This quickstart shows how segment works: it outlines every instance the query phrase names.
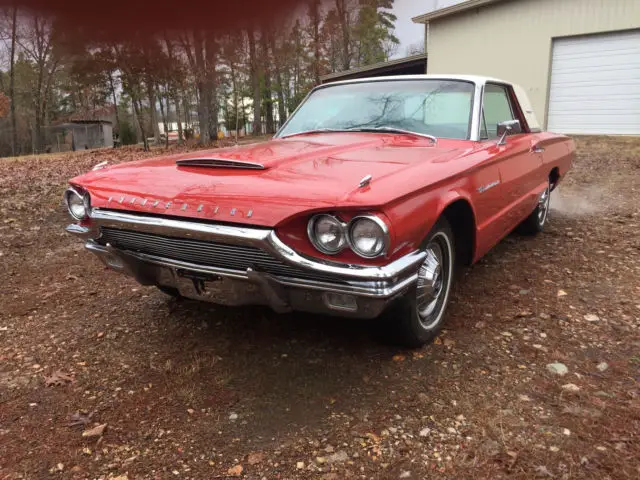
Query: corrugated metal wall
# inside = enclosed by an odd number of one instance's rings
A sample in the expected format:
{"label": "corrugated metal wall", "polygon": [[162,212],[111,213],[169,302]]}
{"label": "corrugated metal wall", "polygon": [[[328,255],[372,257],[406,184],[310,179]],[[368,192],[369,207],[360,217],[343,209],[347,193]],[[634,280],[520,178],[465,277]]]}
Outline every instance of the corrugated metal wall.
{"label": "corrugated metal wall", "polygon": [[518,83],[527,91],[537,115],[546,125],[548,88],[553,38],[628,29],[640,28],[640,0],[510,0],[431,21],[427,49],[429,57],[428,73],[461,73],[487,75]]}

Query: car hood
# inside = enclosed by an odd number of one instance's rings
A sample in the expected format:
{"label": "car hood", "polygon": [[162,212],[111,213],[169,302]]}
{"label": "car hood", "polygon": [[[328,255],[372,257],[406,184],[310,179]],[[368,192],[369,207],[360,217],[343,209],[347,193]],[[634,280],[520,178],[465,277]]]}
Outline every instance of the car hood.
{"label": "car hood", "polygon": [[[90,192],[93,207],[188,217],[230,222],[274,226],[300,212],[331,209],[338,207],[376,208],[415,189],[440,180],[451,171],[450,162],[472,150],[471,141],[446,141],[433,145],[429,139],[405,135],[347,133],[333,133],[299,136],[236,147],[200,151],[125,163],[94,171],[73,179],[71,183],[85,188]],[[359,183],[367,174],[372,176],[371,184],[361,189]],[[194,161],[208,166],[184,165]]]}

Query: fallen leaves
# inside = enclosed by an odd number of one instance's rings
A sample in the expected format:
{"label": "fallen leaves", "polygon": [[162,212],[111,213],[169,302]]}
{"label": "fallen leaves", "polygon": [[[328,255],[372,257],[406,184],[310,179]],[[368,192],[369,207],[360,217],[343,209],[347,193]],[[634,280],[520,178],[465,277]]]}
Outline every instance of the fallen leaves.
{"label": "fallen leaves", "polygon": [[69,383],[74,383],[74,377],[59,370],[54,372],[51,376],[45,378],[45,384],[47,387],[52,386],[63,386]]}
{"label": "fallen leaves", "polygon": [[81,425],[85,426],[89,424],[94,413],[90,413],[86,415],[78,411],[71,415],[70,420],[69,426],[71,427]]}
{"label": "fallen leaves", "polygon": [[106,422],[105,424],[101,424],[94,427],[88,430],[83,431],[82,433],[82,437],[85,438],[90,438],[101,437],[104,433],[105,430],[107,426]]}
{"label": "fallen leaves", "polygon": [[264,453],[260,452],[253,452],[255,453],[250,453],[247,458],[247,462],[251,465],[255,465],[261,463],[264,459]]}
{"label": "fallen leaves", "polygon": [[238,464],[228,469],[227,473],[229,476],[238,477],[242,475],[243,470],[244,470],[242,465]]}

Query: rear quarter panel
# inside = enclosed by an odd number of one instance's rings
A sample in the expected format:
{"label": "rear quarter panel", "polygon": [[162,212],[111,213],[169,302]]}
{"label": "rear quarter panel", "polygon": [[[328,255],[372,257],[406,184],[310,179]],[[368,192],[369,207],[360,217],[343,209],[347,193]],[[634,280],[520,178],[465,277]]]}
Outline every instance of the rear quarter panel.
{"label": "rear quarter panel", "polygon": [[575,143],[573,139],[564,135],[547,132],[538,133],[540,141],[537,143],[545,149],[542,155],[543,161],[542,167],[547,177],[554,168],[558,168],[559,177],[558,182],[562,180],[570,169],[575,158]]}

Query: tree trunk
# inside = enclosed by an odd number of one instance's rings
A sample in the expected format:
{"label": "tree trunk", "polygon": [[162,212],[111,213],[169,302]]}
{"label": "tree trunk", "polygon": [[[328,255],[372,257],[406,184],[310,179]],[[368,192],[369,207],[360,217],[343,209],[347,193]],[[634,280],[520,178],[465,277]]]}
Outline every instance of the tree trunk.
{"label": "tree trunk", "polygon": [[116,92],[111,71],[110,70],[108,74],[109,80],[109,82],[113,100],[116,123],[116,131],[119,135],[119,110],[118,108]]}
{"label": "tree trunk", "polygon": [[272,93],[271,76],[269,65],[270,61],[269,57],[268,40],[269,33],[263,28],[261,42],[261,50],[264,67],[263,73],[264,77],[264,98],[266,129],[266,133],[272,134],[275,133],[274,122]]}
{"label": "tree trunk", "polygon": [[161,138],[160,140],[159,124],[157,116],[155,86],[149,75],[148,74],[146,79],[147,89],[147,94],[149,102],[149,106],[150,116],[151,125],[154,137],[154,141],[156,145],[160,144]]}
{"label": "tree trunk", "polygon": [[313,49],[313,69],[314,81],[317,86],[320,82],[320,24],[321,20],[320,7],[320,0],[314,0],[311,6],[310,17],[312,23]]}
{"label": "tree trunk", "polygon": [[143,135],[142,129],[140,128],[141,122],[139,119],[138,110],[136,103],[136,101],[131,94],[132,110],[132,114],[134,122],[134,126],[136,135],[136,143],[140,143],[142,141]]}
{"label": "tree trunk", "polygon": [[175,105],[176,115],[178,134],[178,145],[182,145],[183,143],[183,132],[181,119],[180,108],[180,101],[177,95],[175,95],[173,100]]}
{"label": "tree trunk", "polygon": [[217,46],[214,38],[212,32],[208,31],[205,37],[206,80],[207,96],[207,103],[209,114],[209,134],[210,140],[217,140],[218,130],[218,107],[217,94],[216,62]]}
{"label": "tree trunk", "polygon": [[198,93],[198,114],[200,138],[200,143],[204,145],[209,143],[210,139],[209,132],[209,90],[207,87],[207,79],[205,59],[205,44],[202,32],[199,33],[194,35],[195,61],[197,66],[197,82],[196,82]]}
{"label": "tree trunk", "polygon": [[[167,114],[166,116],[165,113],[165,109],[163,103],[163,98],[159,89],[158,87],[158,94],[159,92],[158,98],[160,107],[164,130],[165,138],[165,147],[169,148],[168,147],[169,145],[169,141],[168,134],[169,134],[167,120]],[[168,101],[167,99],[167,113],[168,115]]]}
{"label": "tree trunk", "polygon": [[349,70],[351,62],[350,47],[350,28],[347,7],[347,0],[336,0],[336,7],[340,22],[342,34],[342,66],[344,70]]}
{"label": "tree trunk", "polygon": [[[232,86],[233,98],[233,104],[235,119],[235,127],[234,125],[235,133],[235,140],[236,146],[238,143],[239,115],[238,92],[236,74],[236,70],[233,61],[230,61],[229,64],[230,69]],[[227,129],[229,130],[232,126],[228,124]]]}
{"label": "tree trunk", "polygon": [[14,6],[12,14],[12,36],[10,54],[10,82],[9,93],[11,105],[10,106],[12,130],[12,154],[15,156],[19,154],[18,150],[17,129],[15,102],[15,74],[14,70],[15,62],[16,38],[17,22],[17,7]]}
{"label": "tree trunk", "polygon": [[147,137],[144,126],[144,123],[141,116],[141,102],[136,99],[132,96],[132,102],[135,115],[138,121],[138,126],[140,130],[142,136],[143,142],[143,147],[144,151],[149,151],[149,147]]}
{"label": "tree trunk", "polygon": [[282,126],[286,119],[286,108],[284,94],[284,88],[280,66],[280,62],[277,56],[274,37],[272,34],[269,39],[269,44],[273,61],[274,71],[277,85],[276,89],[278,105],[278,114],[279,118],[278,127]]}
{"label": "tree trunk", "polygon": [[260,70],[256,54],[256,47],[254,34],[253,30],[247,30],[248,39],[249,46],[250,62],[251,78],[253,94],[253,107],[254,111],[253,126],[253,135],[258,136],[262,134],[261,121],[261,101],[260,78]]}
{"label": "tree trunk", "polygon": [[35,130],[34,149],[34,153],[40,153],[42,148],[41,127],[42,129],[42,92],[43,74],[44,66],[39,66],[37,89],[35,97]]}

